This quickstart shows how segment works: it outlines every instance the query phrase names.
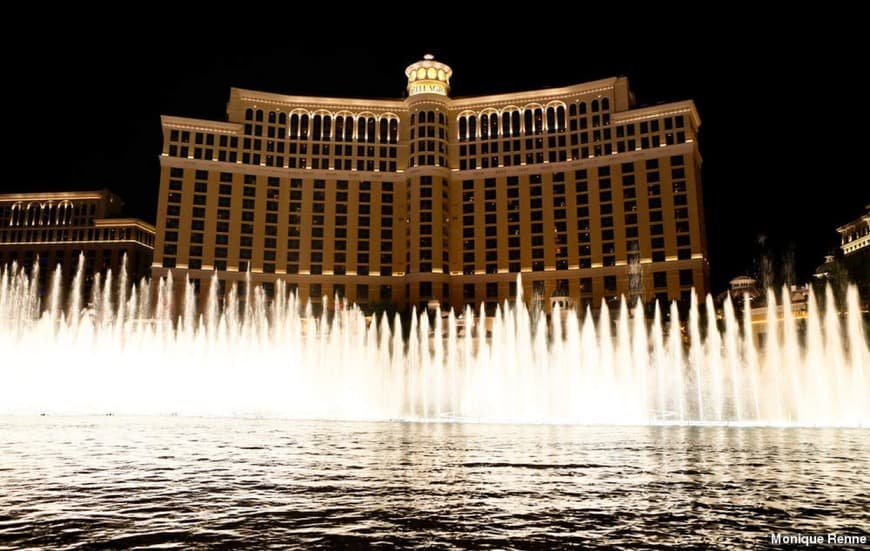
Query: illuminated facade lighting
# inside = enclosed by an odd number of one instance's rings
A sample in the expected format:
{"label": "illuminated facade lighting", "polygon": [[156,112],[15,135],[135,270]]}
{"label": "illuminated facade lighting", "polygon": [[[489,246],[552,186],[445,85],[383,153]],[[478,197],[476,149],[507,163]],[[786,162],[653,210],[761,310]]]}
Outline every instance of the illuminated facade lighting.
{"label": "illuminated facade lighting", "polygon": [[120,197],[106,190],[91,192],[64,192],[0,194],[0,265],[15,263],[29,271],[38,261],[40,268],[40,286],[45,289],[52,272],[60,265],[67,283],[75,276],[81,254],[85,257],[85,282],[91,282],[93,275],[111,269],[117,278],[125,255],[130,282],[150,275],[155,237],[155,227],[139,219],[119,217],[123,203]]}
{"label": "illuminated facade lighting", "polygon": [[708,273],[700,175],[701,159],[695,139],[701,121],[691,100],[637,109],[624,76],[559,88],[465,98],[450,98],[451,67],[428,56],[406,68],[407,98],[394,100],[306,97],[231,88],[227,123],[164,116],[154,276],[187,264],[186,275],[201,280],[200,293],[206,292],[213,266],[221,280],[251,279],[269,285],[280,277],[305,300],[337,295],[367,306],[389,302],[400,309],[429,304],[432,299],[456,307],[483,302],[490,308],[516,294],[516,274],[522,273],[526,296],[563,292],[592,307],[628,291],[631,266],[642,264],[642,299],[685,299],[691,286],[706,294]]}

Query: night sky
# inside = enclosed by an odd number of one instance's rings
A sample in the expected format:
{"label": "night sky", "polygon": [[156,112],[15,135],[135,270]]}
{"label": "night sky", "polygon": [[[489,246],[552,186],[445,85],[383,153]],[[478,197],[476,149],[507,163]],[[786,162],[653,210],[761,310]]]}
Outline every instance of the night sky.
{"label": "night sky", "polygon": [[[150,28],[146,35],[125,29],[108,33],[99,28],[43,29],[15,47],[5,61],[8,135],[14,140],[7,162],[15,165],[15,176],[0,181],[0,192],[111,189],[126,199],[125,214],[154,222],[158,187],[161,114],[223,120],[231,86],[288,94],[345,97],[402,98],[405,84],[404,67],[429,52],[453,68],[452,97],[562,86],[619,75],[627,76],[639,106],[692,98],[700,111],[704,196],[713,290],[721,290],[734,275],[751,270],[763,246],[771,250],[777,263],[792,249],[798,280],[804,280],[838,242],[835,227],[859,216],[870,197],[866,176],[856,177],[864,146],[840,134],[863,102],[852,76],[865,62],[849,68],[849,61],[859,53],[860,35],[839,28],[835,38],[823,38],[812,32],[808,15],[806,21],[746,20],[731,16],[719,32],[693,20],[643,21],[634,24],[581,22],[571,31],[528,33],[502,42],[508,27],[494,25],[481,35],[493,38],[477,41],[478,30],[456,39],[410,40],[403,36],[370,41],[355,22],[328,35],[265,32],[240,41],[230,28],[186,34],[182,27]],[[547,25],[567,23],[548,19]]]}

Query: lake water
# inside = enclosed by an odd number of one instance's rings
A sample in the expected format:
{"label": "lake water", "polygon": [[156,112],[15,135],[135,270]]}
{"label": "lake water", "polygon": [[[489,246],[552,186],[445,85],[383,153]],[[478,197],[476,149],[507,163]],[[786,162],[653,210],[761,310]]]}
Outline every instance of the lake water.
{"label": "lake water", "polygon": [[768,547],[772,533],[870,536],[870,430],[703,427],[610,427],[391,422],[371,423],[165,417],[46,417],[0,417],[0,548],[83,548],[298,547],[507,548],[712,546],[725,548]]}

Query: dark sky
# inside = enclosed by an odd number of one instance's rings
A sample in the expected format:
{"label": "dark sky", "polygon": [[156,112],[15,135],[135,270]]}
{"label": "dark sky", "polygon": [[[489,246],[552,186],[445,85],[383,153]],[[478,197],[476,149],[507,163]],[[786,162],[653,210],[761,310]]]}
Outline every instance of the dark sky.
{"label": "dark sky", "polygon": [[228,27],[187,34],[180,25],[138,32],[85,27],[41,29],[15,48],[5,61],[8,129],[13,141],[10,161],[21,176],[2,180],[1,192],[110,188],[126,200],[126,213],[154,222],[158,180],[158,155],[161,149],[160,114],[224,120],[230,85],[287,94],[387,98],[402,98],[405,66],[430,51],[454,69],[452,96],[519,91],[626,75],[640,105],[693,98],[702,118],[700,146],[704,161],[703,184],[714,291],[722,288],[732,276],[751,269],[762,237],[778,260],[792,248],[799,280],[803,280],[838,241],[834,227],[858,216],[870,198],[867,177],[855,177],[865,155],[863,145],[840,134],[864,102],[852,79],[867,63],[856,59],[864,36],[838,26],[835,38],[822,38],[823,21],[807,14],[803,21],[755,20],[729,15],[711,31],[711,19],[638,20],[631,24],[610,20],[524,22],[544,29],[560,25],[570,30],[518,33],[498,25],[454,29],[458,38],[410,40],[404,36],[380,37],[352,24],[327,34],[264,31],[245,40]]}

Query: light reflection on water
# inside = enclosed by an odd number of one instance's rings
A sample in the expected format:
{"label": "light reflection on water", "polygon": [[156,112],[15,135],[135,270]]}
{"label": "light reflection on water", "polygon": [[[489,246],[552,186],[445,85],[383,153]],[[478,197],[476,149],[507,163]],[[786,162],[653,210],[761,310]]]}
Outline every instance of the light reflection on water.
{"label": "light reflection on water", "polygon": [[88,547],[281,545],[311,547],[399,545],[403,547],[446,546],[506,548],[581,546],[767,546],[771,532],[867,534],[870,521],[870,479],[868,475],[870,434],[867,430],[698,427],[598,427],[401,423],[354,423],[192,418],[22,417],[0,419],[0,546],[69,548]]}

